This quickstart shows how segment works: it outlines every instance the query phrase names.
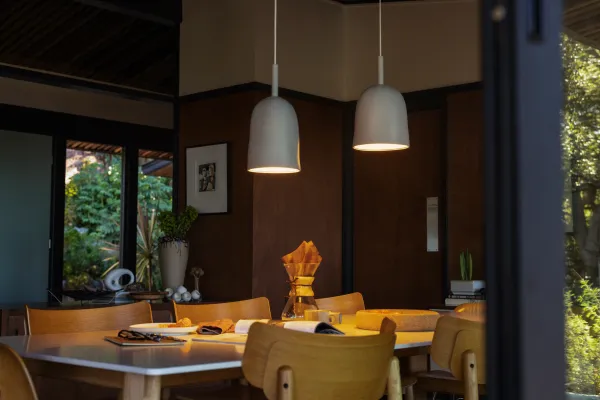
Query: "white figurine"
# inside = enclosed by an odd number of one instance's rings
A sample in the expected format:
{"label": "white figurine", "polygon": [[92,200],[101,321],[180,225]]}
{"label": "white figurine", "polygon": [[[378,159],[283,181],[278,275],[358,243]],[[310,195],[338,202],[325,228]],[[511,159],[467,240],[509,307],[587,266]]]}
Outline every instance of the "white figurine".
{"label": "white figurine", "polygon": [[191,293],[187,292],[186,292],[182,294],[182,300],[185,302],[189,302],[192,298],[192,297]]}
{"label": "white figurine", "polygon": [[187,292],[187,289],[183,286],[179,286],[177,289],[177,293],[181,294],[182,295]]}
{"label": "white figurine", "polygon": [[201,294],[198,290],[194,290],[191,294],[192,299],[197,300],[201,300]]}
{"label": "white figurine", "polygon": [[165,290],[167,299],[168,298],[171,298],[173,296],[174,292],[174,290],[170,288],[166,288]]}
{"label": "white figurine", "polygon": [[177,303],[179,303],[182,299],[181,294],[179,293],[174,293],[172,296],[172,300],[176,302]]}

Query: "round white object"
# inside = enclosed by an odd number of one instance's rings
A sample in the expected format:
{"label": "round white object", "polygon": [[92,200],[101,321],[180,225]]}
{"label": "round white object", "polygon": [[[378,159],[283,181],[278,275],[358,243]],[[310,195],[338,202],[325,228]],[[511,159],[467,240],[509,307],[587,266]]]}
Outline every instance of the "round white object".
{"label": "round white object", "polygon": [[192,298],[192,297],[191,293],[187,292],[186,292],[181,295],[183,301],[185,302],[189,302]]}
{"label": "round white object", "polygon": [[173,289],[169,288],[167,288],[165,289],[166,295],[167,298],[171,298],[172,297],[174,293]]}
{"label": "round white object", "polygon": [[199,291],[197,290],[195,290],[191,293],[192,299],[196,300],[200,300],[201,299],[201,295]]}
{"label": "round white object", "polygon": [[[104,281],[105,286],[110,290],[117,291],[121,290],[128,285],[134,282],[135,280],[134,274],[130,271],[124,268],[117,268],[110,272],[106,277]],[[128,276],[129,280],[125,285],[121,285],[120,282],[121,277],[126,276],[124,275]]]}
{"label": "round white object", "polygon": [[179,293],[174,293],[172,296],[172,300],[176,302],[180,302],[182,298],[181,294]]}
{"label": "round white object", "polygon": [[177,293],[181,294],[182,295],[187,292],[187,289],[183,286],[179,286],[177,289]]}

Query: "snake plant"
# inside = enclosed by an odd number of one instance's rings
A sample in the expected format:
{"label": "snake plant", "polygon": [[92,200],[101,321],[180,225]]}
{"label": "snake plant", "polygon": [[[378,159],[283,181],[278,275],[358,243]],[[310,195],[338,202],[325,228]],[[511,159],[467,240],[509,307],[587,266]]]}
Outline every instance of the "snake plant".
{"label": "snake plant", "polygon": [[460,253],[460,264],[461,280],[472,280],[473,270],[473,265],[471,253],[467,250]]}

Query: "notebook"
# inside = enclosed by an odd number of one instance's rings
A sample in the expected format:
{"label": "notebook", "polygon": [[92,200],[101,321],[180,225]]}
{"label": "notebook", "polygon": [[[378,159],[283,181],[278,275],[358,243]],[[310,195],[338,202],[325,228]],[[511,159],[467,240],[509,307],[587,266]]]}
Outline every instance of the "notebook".
{"label": "notebook", "polygon": [[327,334],[344,335],[344,333],[335,328],[331,325],[327,323],[318,321],[281,321],[259,320],[241,320],[236,323],[235,330],[235,334],[247,334],[253,323],[264,323],[277,325],[287,329],[310,333]]}

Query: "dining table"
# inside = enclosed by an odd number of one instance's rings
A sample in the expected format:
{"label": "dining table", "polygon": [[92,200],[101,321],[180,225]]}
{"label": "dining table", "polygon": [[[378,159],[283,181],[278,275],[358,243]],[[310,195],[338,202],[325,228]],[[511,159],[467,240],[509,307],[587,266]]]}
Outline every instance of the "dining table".
{"label": "dining table", "polygon": [[[241,367],[244,350],[245,335],[229,336],[225,334],[212,336],[198,335],[181,336],[186,340],[184,344],[173,346],[119,346],[104,340],[108,336],[116,336],[118,332],[114,331],[1,337],[0,342],[13,348],[24,360],[32,375],[88,383],[123,390],[123,400],[160,400],[161,389],[200,383],[243,378]],[[409,357],[427,354],[433,337],[433,332],[397,332],[395,352],[398,357]],[[349,336],[362,336],[378,333],[357,329],[353,323],[346,322],[334,326]]]}

